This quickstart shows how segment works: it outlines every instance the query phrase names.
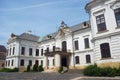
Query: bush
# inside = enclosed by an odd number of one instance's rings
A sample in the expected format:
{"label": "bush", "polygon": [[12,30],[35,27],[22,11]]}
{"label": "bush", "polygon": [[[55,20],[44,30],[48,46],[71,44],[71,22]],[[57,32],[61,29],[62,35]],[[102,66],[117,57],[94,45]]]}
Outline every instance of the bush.
{"label": "bush", "polygon": [[14,69],[6,68],[2,68],[0,71],[1,72],[18,72],[19,71],[18,68],[12,68]]}
{"label": "bush", "polygon": [[97,67],[96,63],[95,65],[91,65],[85,68],[83,72],[84,75],[89,76],[100,76],[100,72],[99,74],[100,70],[100,69],[101,68]]}
{"label": "bush", "polygon": [[33,69],[34,72],[37,72],[38,70],[38,65],[36,64],[34,64]]}
{"label": "bush", "polygon": [[31,68],[30,70],[30,65],[28,65],[27,68],[27,72],[30,72]]}
{"label": "bush", "polygon": [[61,66],[58,71],[60,73],[62,73],[63,69],[63,67]]}
{"label": "bush", "polygon": [[112,68],[108,67],[102,68],[98,67],[95,63],[95,65],[91,65],[85,68],[83,72],[84,75],[89,76],[107,76],[111,77],[118,76],[120,75],[120,68],[116,69],[118,68]]}
{"label": "bush", "polygon": [[39,73],[40,72],[44,71],[44,70],[42,65],[41,64],[38,68]]}
{"label": "bush", "polygon": [[116,68],[104,67],[106,68],[101,68],[101,73],[100,71],[101,76],[105,76],[114,77],[116,75],[117,69]]}

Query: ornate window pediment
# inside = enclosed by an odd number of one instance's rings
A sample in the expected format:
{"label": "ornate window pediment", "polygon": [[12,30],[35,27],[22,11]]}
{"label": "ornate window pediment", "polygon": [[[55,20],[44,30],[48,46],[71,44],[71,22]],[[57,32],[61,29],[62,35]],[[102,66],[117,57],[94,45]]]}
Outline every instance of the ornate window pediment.
{"label": "ornate window pediment", "polygon": [[109,6],[113,9],[120,8],[120,1],[118,0],[114,1],[116,2],[111,3],[111,6]]}
{"label": "ornate window pediment", "polygon": [[72,32],[69,28],[64,22],[63,20],[60,27],[58,30],[56,37],[57,38],[65,37],[67,35],[71,34],[71,32]]}

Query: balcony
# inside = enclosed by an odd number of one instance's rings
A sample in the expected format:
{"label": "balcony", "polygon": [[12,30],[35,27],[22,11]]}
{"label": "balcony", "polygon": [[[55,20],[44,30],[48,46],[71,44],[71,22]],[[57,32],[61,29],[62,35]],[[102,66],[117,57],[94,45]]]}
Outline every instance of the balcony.
{"label": "balcony", "polygon": [[55,54],[66,55],[71,55],[71,50],[69,49],[67,50],[57,47],[53,50],[54,49],[48,50],[50,51],[45,50],[45,56],[54,56]]}

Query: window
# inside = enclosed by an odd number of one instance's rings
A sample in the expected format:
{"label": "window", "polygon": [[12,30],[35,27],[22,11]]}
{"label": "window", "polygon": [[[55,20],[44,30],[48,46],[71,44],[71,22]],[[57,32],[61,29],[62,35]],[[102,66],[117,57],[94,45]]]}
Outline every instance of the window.
{"label": "window", "polygon": [[6,61],[6,65],[7,67],[7,62],[9,61]]}
{"label": "window", "polygon": [[91,60],[90,55],[86,55],[86,63],[91,63]]}
{"label": "window", "polygon": [[75,58],[76,64],[77,64],[81,63],[79,61],[79,56],[76,56]]}
{"label": "window", "polygon": [[53,58],[53,67],[55,64],[55,60]]}
{"label": "window", "polygon": [[25,53],[25,47],[22,47],[21,51],[21,55],[24,55]]}
{"label": "window", "polygon": [[104,43],[100,45],[101,53],[101,57],[104,58],[110,58],[111,57],[110,50],[109,43]]}
{"label": "window", "polygon": [[43,67],[43,60],[41,60],[41,64]]}
{"label": "window", "polygon": [[7,49],[7,57],[9,54],[9,49]]}
{"label": "window", "polygon": [[67,51],[67,43],[68,42],[64,41],[62,43],[62,51]]}
{"label": "window", "polygon": [[35,62],[36,65],[39,65],[39,61],[37,59]]}
{"label": "window", "polygon": [[11,65],[12,67],[14,63],[14,60],[12,60]]}
{"label": "window", "polygon": [[29,55],[32,56],[32,48],[29,48]]}
{"label": "window", "polygon": [[8,60],[8,66],[10,66],[10,60]]}
{"label": "window", "polygon": [[55,52],[55,46],[53,46],[53,52]]}
{"label": "window", "polygon": [[120,8],[114,10],[116,20],[117,26],[118,27],[120,27]]}
{"label": "window", "polygon": [[97,24],[98,32],[101,31],[102,31],[106,30],[106,26],[104,14],[100,14],[102,15],[96,16],[96,20]]}
{"label": "window", "polygon": [[29,65],[32,66],[32,60],[29,60]]}
{"label": "window", "polygon": [[43,56],[43,49],[41,49],[41,56]]}
{"label": "window", "polygon": [[13,47],[13,54],[14,56],[15,48],[15,47]]}
{"label": "window", "polygon": [[10,49],[10,56],[11,54],[11,47]]}
{"label": "window", "polygon": [[89,48],[89,38],[85,38],[84,40],[85,48]]}
{"label": "window", "polygon": [[74,42],[75,48],[75,50],[78,50],[79,48],[78,44],[78,40]]}
{"label": "window", "polygon": [[20,66],[24,66],[24,61],[23,58],[20,62]]}
{"label": "window", "polygon": [[39,49],[36,49],[36,56],[39,56]]}
{"label": "window", "polygon": [[47,47],[47,52],[49,52],[49,47]]}

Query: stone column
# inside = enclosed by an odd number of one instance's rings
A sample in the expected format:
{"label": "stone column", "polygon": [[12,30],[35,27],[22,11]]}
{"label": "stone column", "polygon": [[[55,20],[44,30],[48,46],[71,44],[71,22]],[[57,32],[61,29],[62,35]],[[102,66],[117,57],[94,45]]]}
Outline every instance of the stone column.
{"label": "stone column", "polygon": [[61,58],[59,54],[56,54],[55,57],[55,65],[57,71],[61,65]]}
{"label": "stone column", "polygon": [[45,57],[45,64],[46,62],[45,67],[46,71],[48,68],[48,56]]}

